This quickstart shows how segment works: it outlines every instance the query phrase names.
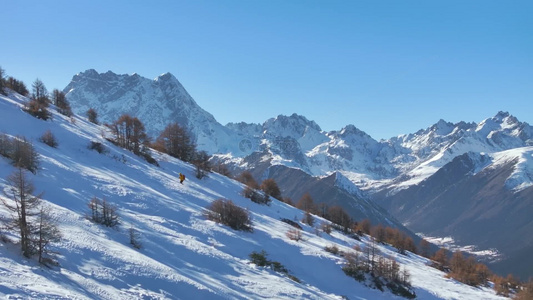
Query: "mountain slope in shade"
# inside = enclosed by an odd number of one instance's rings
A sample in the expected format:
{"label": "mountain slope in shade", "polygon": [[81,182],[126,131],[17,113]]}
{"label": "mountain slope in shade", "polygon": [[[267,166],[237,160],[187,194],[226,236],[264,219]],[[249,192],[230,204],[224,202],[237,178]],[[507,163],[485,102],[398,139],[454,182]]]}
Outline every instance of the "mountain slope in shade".
{"label": "mountain slope in shade", "polygon": [[[243,186],[233,180],[214,173],[204,180],[194,178],[194,167],[171,157],[153,152],[161,167],[153,166],[127,151],[114,146],[105,140],[106,128],[89,123],[82,117],[67,118],[54,112],[52,121],[37,120],[20,109],[28,99],[12,93],[9,97],[0,96],[0,131],[10,136],[24,136],[33,143],[42,163],[36,175],[30,175],[37,192],[44,191],[43,202],[52,208],[52,214],[63,234],[63,239],[51,248],[58,253],[59,267],[42,268],[32,259],[22,258],[17,245],[0,241],[0,295],[7,298],[38,299],[301,299],[399,299],[390,293],[371,289],[346,276],[341,269],[343,258],[324,251],[324,247],[334,245],[344,251],[351,251],[353,246],[365,247],[368,240],[357,241],[338,233],[316,235],[314,228],[302,224],[304,240],[297,242],[290,240],[284,235],[291,227],[279,218],[303,217],[303,212],[275,200],[270,206],[260,206],[240,196]],[[419,299],[503,299],[487,288],[473,288],[445,278],[444,273],[426,266],[427,260],[413,254],[400,255],[390,247],[379,245],[379,252],[394,259],[411,273],[411,279]],[[238,232],[204,218],[205,207],[217,198],[228,198],[251,213],[254,226],[253,233]],[[106,200],[117,207],[121,224],[116,230],[91,223],[87,217],[89,200],[95,196]],[[301,283],[296,282],[271,270],[250,263],[248,255],[253,251],[266,250],[270,259],[281,262]],[[6,189],[6,178],[14,169],[6,158],[0,157],[0,189]],[[56,149],[37,141],[45,130],[51,130],[59,144]],[[135,250],[129,243],[128,228],[133,228],[139,232],[143,249]],[[100,154],[87,147],[92,140],[102,143],[108,152]],[[178,184],[178,172],[188,174],[184,185]],[[7,212],[0,207],[0,216],[6,218]],[[15,236],[8,234],[6,238],[16,240]]]}
{"label": "mountain slope in shade", "polygon": [[[393,195],[388,194],[386,190],[374,195],[374,199],[415,232],[422,232],[426,235],[435,236],[452,236],[456,242],[464,244],[473,244],[482,249],[496,249],[503,254],[503,261],[499,263],[498,269],[510,273],[516,265],[510,264],[505,268],[505,261],[514,259],[516,254],[533,247],[533,220],[531,216],[533,212],[533,147],[524,147],[491,154],[480,154],[471,152],[458,156],[425,180]],[[533,259],[529,257],[522,259],[522,265],[531,266],[515,272],[526,279],[533,269]]]}

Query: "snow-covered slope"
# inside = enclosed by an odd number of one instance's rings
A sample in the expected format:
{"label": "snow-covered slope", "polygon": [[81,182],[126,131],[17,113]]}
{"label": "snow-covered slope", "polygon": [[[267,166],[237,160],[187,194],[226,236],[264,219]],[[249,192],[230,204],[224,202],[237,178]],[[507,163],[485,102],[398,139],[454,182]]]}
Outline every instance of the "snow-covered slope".
{"label": "snow-covered slope", "polygon": [[[59,267],[49,269],[37,265],[34,259],[23,258],[15,244],[0,242],[0,296],[8,298],[33,299],[335,299],[400,299],[389,293],[371,289],[344,275],[341,269],[344,259],[324,251],[325,246],[335,245],[346,252],[356,245],[365,247],[366,237],[360,242],[338,233],[315,235],[315,229],[304,225],[303,240],[299,242],[289,240],[285,234],[290,227],[279,218],[301,219],[302,212],[275,200],[270,206],[260,206],[240,196],[242,185],[230,179],[213,173],[203,180],[195,179],[193,167],[166,155],[153,153],[161,167],[152,166],[129,152],[114,146],[104,139],[105,128],[87,122],[83,117],[66,118],[54,112],[52,121],[38,120],[23,112],[20,107],[26,99],[16,94],[8,97],[0,96],[0,132],[12,136],[24,136],[32,142],[40,156],[41,166],[36,175],[29,174],[38,192],[44,192],[43,201],[50,206],[64,238],[52,248],[58,252]],[[381,253],[395,259],[411,273],[411,280],[419,299],[504,299],[485,288],[473,288],[445,278],[444,273],[426,266],[427,260],[411,254],[403,257],[387,246],[378,246]],[[249,210],[253,218],[254,233],[239,232],[207,220],[203,215],[206,207],[217,198],[226,198]],[[119,229],[109,229],[88,221],[88,203],[92,197],[104,198],[117,207],[121,222]],[[296,282],[271,270],[255,266],[249,262],[248,254],[265,249],[271,259],[282,263],[301,283]],[[5,188],[6,178],[14,169],[3,156],[0,160],[0,190]],[[37,140],[46,129],[56,136],[59,146],[53,149]],[[129,245],[128,228],[133,228],[139,232],[143,248],[137,251]],[[107,153],[101,154],[86,148],[92,140],[106,145]],[[183,185],[178,184],[177,176],[180,171],[189,176]],[[4,218],[7,212],[0,208],[0,213]]]}

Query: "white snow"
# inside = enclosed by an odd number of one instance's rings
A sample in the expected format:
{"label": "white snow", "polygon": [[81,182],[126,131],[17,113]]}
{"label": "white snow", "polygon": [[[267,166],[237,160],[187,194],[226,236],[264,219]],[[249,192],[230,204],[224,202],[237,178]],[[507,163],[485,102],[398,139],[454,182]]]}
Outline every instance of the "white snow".
{"label": "white snow", "polygon": [[[366,240],[359,242],[338,233],[316,235],[314,227],[304,226],[303,241],[291,241],[284,235],[290,227],[279,218],[302,219],[302,211],[276,201],[270,206],[261,206],[241,197],[242,184],[214,173],[204,180],[195,179],[193,166],[162,154],[152,153],[161,166],[153,166],[127,151],[117,148],[104,139],[105,127],[95,126],[77,115],[71,119],[54,113],[52,122],[35,119],[21,110],[23,97],[12,95],[8,97],[0,96],[0,133],[23,136],[32,141],[41,158],[41,167],[36,175],[30,175],[38,193],[44,191],[43,202],[53,207],[53,214],[63,234],[62,241],[52,246],[58,253],[59,267],[51,269],[39,266],[34,259],[23,258],[16,244],[0,242],[0,297],[11,299],[341,299],[402,299],[389,293],[371,289],[346,276],[341,270],[343,259],[324,251],[324,246],[335,245],[347,252],[355,245],[365,246]],[[506,299],[495,295],[491,289],[470,287],[444,277],[444,273],[426,266],[427,260],[415,255],[402,256],[388,246],[378,246],[383,254],[395,259],[411,273],[413,286],[419,299]],[[217,198],[226,198],[249,210],[253,218],[254,232],[245,234],[208,220],[203,216],[206,207]],[[122,222],[118,229],[110,229],[93,223],[87,219],[87,205],[92,197],[103,198],[117,206]],[[249,262],[248,256],[251,252],[265,250],[271,260],[279,261],[302,282],[298,283],[268,269],[257,267]],[[14,169],[6,158],[0,157],[0,190],[5,188],[6,178]],[[56,136],[59,146],[53,149],[37,140],[47,128]],[[143,248],[137,251],[129,245],[128,231],[131,226],[138,231]],[[90,141],[104,143],[108,153],[100,154],[87,148]],[[177,179],[179,171],[187,175],[187,179],[182,186]],[[5,217],[7,212],[0,208],[0,215]]]}
{"label": "white snow", "polygon": [[500,164],[505,164],[511,162],[516,161],[514,170],[510,176],[506,181],[506,187],[517,192],[529,187],[533,185],[533,147],[521,147],[523,148],[518,148],[500,152],[493,154],[494,163],[492,167],[495,167]]}

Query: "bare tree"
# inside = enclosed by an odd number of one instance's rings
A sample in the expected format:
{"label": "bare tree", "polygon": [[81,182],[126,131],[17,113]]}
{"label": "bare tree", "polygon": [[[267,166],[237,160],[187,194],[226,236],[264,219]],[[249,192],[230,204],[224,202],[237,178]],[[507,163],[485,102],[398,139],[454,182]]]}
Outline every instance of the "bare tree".
{"label": "bare tree", "polygon": [[201,179],[207,176],[207,175],[211,170],[211,166],[209,160],[210,160],[210,156],[204,151],[200,151],[196,153],[195,154],[192,163],[196,168],[196,172],[195,176],[199,179]]}
{"label": "bare tree", "polygon": [[52,100],[53,104],[57,107],[58,112],[66,116],[72,116],[72,111],[70,105],[70,104],[66,98],[65,94],[57,89],[52,90]]}
{"label": "bare tree", "polygon": [[11,213],[11,217],[7,224],[7,228],[18,232],[20,239],[21,250],[24,256],[29,257],[36,252],[35,244],[32,240],[32,234],[35,230],[35,225],[31,222],[30,218],[39,214],[37,210],[40,201],[40,197],[42,194],[35,196],[33,194],[35,190],[33,184],[28,178],[25,171],[21,168],[17,168],[12,174],[7,177],[8,191],[3,193],[9,200],[1,198],[4,206]]}
{"label": "bare tree", "polygon": [[132,227],[130,227],[129,232],[130,239],[130,243],[133,247],[137,249],[141,249],[142,248],[142,244],[140,241],[140,234]]}
{"label": "bare tree", "polygon": [[296,207],[304,211],[307,211],[311,213],[316,214],[317,210],[316,206],[314,203],[314,201],[309,193],[305,193],[296,204]]}
{"label": "bare tree", "polygon": [[331,222],[341,226],[344,232],[348,232],[353,222],[352,218],[346,212],[343,208],[337,205],[329,208],[327,214],[328,218]]}
{"label": "bare tree", "polygon": [[377,258],[379,255],[379,250],[377,246],[377,242],[375,238],[371,237],[369,242],[366,246],[363,251],[365,259],[366,259],[366,265],[367,265],[370,272],[374,272],[377,260]]}
{"label": "bare tree", "polygon": [[57,139],[56,138],[51,131],[52,130],[48,130],[44,132],[39,139],[40,141],[53,148],[56,148],[58,145]]}
{"label": "bare tree", "polygon": [[280,190],[275,180],[273,179],[264,179],[260,186],[260,189],[268,195],[279,200],[282,199],[281,191]]}
{"label": "bare tree", "polygon": [[35,174],[39,166],[39,155],[36,151],[32,143],[28,141],[25,137],[18,137],[18,136],[12,140],[12,151],[10,157],[16,167],[23,168],[28,170]]}
{"label": "bare tree", "polygon": [[88,206],[91,211],[90,217],[93,222],[104,225],[108,227],[116,227],[119,223],[119,218],[116,207],[108,202],[104,199],[102,200],[94,196],[89,202]]}
{"label": "bare tree", "polygon": [[422,239],[419,244],[420,254],[421,255],[424,257],[429,258],[430,256],[431,249],[431,245],[426,239]]}
{"label": "bare tree", "polygon": [[309,225],[309,226],[313,226],[315,221],[314,217],[308,212],[306,211],[304,214],[303,218],[302,216],[302,222]]}
{"label": "bare tree", "polygon": [[171,123],[163,130],[153,145],[155,149],[166,153],[172,156],[180,159],[184,161],[189,162],[193,159],[196,151],[196,147],[187,131],[176,123]]}
{"label": "bare tree", "polygon": [[51,114],[48,110],[49,101],[50,102],[47,90],[44,84],[40,79],[36,79],[32,86],[32,91],[31,100],[27,104],[25,110],[27,112],[33,116],[40,119],[47,120],[51,118]]}
{"label": "bare tree", "polygon": [[128,114],[124,114],[112,124],[108,125],[112,132],[115,137],[115,142],[120,146],[132,151],[137,154],[143,152],[145,147],[149,143],[149,139],[145,131],[145,128],[142,122],[138,118],[129,116]]}
{"label": "bare tree", "polygon": [[524,284],[522,288],[520,290],[516,295],[515,300],[524,300],[533,299],[533,280],[531,277],[528,282]]}
{"label": "bare tree", "polygon": [[32,85],[32,99],[35,100],[44,105],[48,105],[49,103],[49,97],[48,92],[44,84],[41,80],[37,78]]}
{"label": "bare tree", "polygon": [[434,262],[432,266],[440,270],[446,270],[448,267],[448,256],[447,252],[444,248],[440,248],[431,258]]}
{"label": "bare tree", "polygon": [[0,66],[0,94],[6,95],[6,94],[4,90],[5,86],[5,78],[4,80],[5,75],[5,71]]}
{"label": "bare tree", "polygon": [[234,204],[231,200],[223,199],[219,199],[214,201],[213,201],[206,212],[206,217],[210,220],[230,226],[232,229],[244,231],[253,231],[252,222],[250,215],[248,211]]}
{"label": "bare tree", "polygon": [[253,189],[259,189],[259,185],[251,173],[252,172],[247,171],[243,171],[236,179],[240,182],[244,184]]}
{"label": "bare tree", "polygon": [[36,244],[39,261],[39,263],[46,265],[52,264],[56,262],[52,258],[48,257],[51,253],[48,248],[51,243],[59,241],[61,238],[61,234],[55,222],[51,217],[50,212],[50,208],[41,206],[38,216],[38,228],[35,233],[36,239]]}
{"label": "bare tree", "polygon": [[96,124],[100,123],[98,121],[98,115],[95,109],[93,108],[88,108],[90,109],[86,112],[88,119],[88,121],[92,123]]}
{"label": "bare tree", "polygon": [[10,76],[11,77],[8,77],[5,83],[6,83],[6,87],[7,87],[16,92],[24,96],[28,96],[29,92],[25,84],[21,81],[14,78]]}

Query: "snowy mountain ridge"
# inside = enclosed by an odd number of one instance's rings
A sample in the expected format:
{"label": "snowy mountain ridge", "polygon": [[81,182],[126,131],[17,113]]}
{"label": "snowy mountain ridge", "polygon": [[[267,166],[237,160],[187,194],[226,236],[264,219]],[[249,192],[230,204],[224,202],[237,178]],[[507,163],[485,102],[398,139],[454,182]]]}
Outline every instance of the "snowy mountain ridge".
{"label": "snowy mountain ridge", "polygon": [[[368,288],[343,273],[341,269],[344,259],[325,251],[324,247],[334,245],[343,251],[352,251],[353,246],[365,247],[368,242],[366,236],[360,242],[336,232],[317,235],[312,227],[302,224],[304,239],[298,242],[288,239],[285,234],[291,227],[279,219],[301,219],[303,212],[275,200],[270,206],[260,206],[241,196],[242,185],[230,179],[214,173],[204,180],[195,179],[193,166],[156,152],[152,153],[161,166],[155,166],[105,140],[105,128],[91,123],[78,115],[68,118],[54,112],[52,121],[42,121],[23,112],[21,108],[28,99],[11,93],[8,97],[0,96],[0,131],[10,137],[23,136],[33,143],[41,162],[38,172],[30,177],[38,192],[44,191],[43,202],[52,208],[52,214],[63,234],[62,240],[52,246],[58,254],[59,267],[44,268],[20,255],[17,244],[0,242],[0,295],[4,297],[30,299],[308,299],[400,299],[390,293]],[[400,255],[392,247],[379,245],[380,253],[396,260],[410,272],[412,284],[419,299],[504,299],[487,288],[473,288],[444,277],[444,273],[427,266],[428,260],[412,254]],[[205,207],[218,198],[229,198],[252,214],[254,233],[238,232],[204,218]],[[111,229],[89,222],[87,204],[92,197],[104,198],[117,207],[121,224],[118,229]],[[301,283],[292,280],[271,270],[250,264],[249,253],[265,249],[271,259],[281,262]],[[6,189],[6,178],[14,169],[5,158],[0,157],[0,189]],[[128,244],[127,228],[133,228],[139,232],[142,249],[136,250]],[[39,138],[45,130],[50,130],[59,141],[56,149],[39,142]],[[91,141],[101,142],[107,151],[102,154],[87,148]],[[177,177],[179,171],[188,174],[186,182],[180,186]],[[0,215],[6,218],[7,212],[0,208]],[[7,239],[16,240],[14,235],[8,234]]]}
{"label": "snowy mountain ridge", "polygon": [[117,75],[111,72],[99,74],[92,69],[76,75],[65,90],[75,112],[82,114],[90,107],[96,108],[104,122],[111,122],[124,112],[139,118],[154,137],[172,120],[188,128],[196,139],[199,149],[215,155],[237,167],[245,167],[246,158],[252,156],[263,160],[271,160],[273,165],[280,164],[300,169],[314,176],[324,176],[340,170],[362,189],[372,193],[391,186],[401,189],[420,182],[457,156],[470,151],[491,153],[533,145],[533,129],[529,124],[519,121],[509,113],[499,112],[493,117],[482,121],[478,124],[462,122],[452,123],[440,120],[429,128],[385,140],[377,141],[353,125],[348,125],[339,131],[325,132],[315,122],[296,114],[272,118],[261,124],[231,123],[224,126],[218,123],[212,115],[200,108],[175,77],[168,72],[151,81],[138,75]]}

